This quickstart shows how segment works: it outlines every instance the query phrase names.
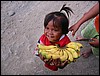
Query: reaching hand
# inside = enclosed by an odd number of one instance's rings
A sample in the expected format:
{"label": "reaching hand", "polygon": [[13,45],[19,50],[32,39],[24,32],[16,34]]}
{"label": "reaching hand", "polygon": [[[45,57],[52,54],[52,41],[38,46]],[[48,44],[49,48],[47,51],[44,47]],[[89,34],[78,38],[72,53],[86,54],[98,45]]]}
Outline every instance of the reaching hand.
{"label": "reaching hand", "polygon": [[88,43],[92,46],[95,47],[99,47],[99,40],[95,38],[92,38],[92,41]]}
{"label": "reaching hand", "polygon": [[78,29],[79,29],[80,25],[77,23],[73,25],[69,28],[69,31],[72,31],[72,35],[73,37]]}

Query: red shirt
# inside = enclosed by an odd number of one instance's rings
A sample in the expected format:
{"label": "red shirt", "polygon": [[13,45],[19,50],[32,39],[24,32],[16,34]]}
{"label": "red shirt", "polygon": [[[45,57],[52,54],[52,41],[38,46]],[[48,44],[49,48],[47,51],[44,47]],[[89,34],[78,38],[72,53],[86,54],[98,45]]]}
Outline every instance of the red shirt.
{"label": "red shirt", "polygon": [[39,41],[39,43],[41,43],[47,46],[52,45],[58,44],[61,48],[62,47],[69,43],[70,42],[71,42],[67,35],[61,35],[63,36],[58,42],[52,43],[49,41],[47,37],[43,34],[40,38]]}

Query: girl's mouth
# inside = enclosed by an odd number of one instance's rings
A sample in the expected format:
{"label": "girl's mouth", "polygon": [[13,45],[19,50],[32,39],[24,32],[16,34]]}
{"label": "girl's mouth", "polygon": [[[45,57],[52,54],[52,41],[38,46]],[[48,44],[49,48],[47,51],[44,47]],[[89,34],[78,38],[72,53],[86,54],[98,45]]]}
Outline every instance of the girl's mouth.
{"label": "girl's mouth", "polygon": [[54,38],[54,36],[47,35],[48,38]]}

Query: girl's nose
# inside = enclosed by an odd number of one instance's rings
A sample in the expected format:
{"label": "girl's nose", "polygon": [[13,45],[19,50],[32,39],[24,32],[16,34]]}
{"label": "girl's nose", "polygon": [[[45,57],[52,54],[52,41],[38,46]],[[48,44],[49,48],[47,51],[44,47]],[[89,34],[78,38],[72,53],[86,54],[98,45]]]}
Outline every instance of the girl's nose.
{"label": "girl's nose", "polygon": [[47,32],[51,35],[54,33],[52,32],[54,31],[50,30]]}

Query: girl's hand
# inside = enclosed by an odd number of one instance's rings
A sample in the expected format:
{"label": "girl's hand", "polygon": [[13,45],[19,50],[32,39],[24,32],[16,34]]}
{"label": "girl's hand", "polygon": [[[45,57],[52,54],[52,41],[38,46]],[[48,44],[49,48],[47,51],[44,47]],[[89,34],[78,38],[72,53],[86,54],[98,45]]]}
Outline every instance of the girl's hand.
{"label": "girl's hand", "polygon": [[39,55],[40,59],[45,62],[44,60],[46,59],[40,54]]}
{"label": "girl's hand", "polygon": [[59,58],[55,60],[53,60],[54,65],[60,68],[64,68],[68,63],[68,60],[67,60],[63,62],[61,62]]}
{"label": "girl's hand", "polygon": [[92,46],[95,47],[99,47],[99,40],[95,38],[92,38],[92,41],[88,43]]}
{"label": "girl's hand", "polygon": [[47,59],[40,54],[39,55],[40,59],[44,62],[48,64],[50,64],[52,60],[51,59]]}
{"label": "girl's hand", "polygon": [[62,69],[68,64],[68,60],[67,60],[63,62],[62,62],[59,67],[60,68]]}

